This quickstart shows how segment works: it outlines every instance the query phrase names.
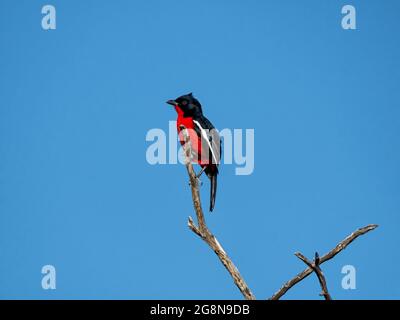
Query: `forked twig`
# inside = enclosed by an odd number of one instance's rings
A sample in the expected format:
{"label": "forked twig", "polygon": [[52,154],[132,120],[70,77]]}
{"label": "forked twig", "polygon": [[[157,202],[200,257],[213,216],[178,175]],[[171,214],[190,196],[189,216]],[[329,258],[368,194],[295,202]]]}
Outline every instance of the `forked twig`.
{"label": "forked twig", "polygon": [[320,261],[320,260],[319,256],[317,252],[315,253],[315,257],[313,262],[309,261],[304,255],[299,252],[297,252],[294,254],[308,266],[308,267],[313,269],[313,270],[316,274],[318,278],[322,291],[321,295],[324,296],[325,300],[332,300],[332,299],[328,291],[328,290],[325,277],[322,272],[321,268],[319,267]]}
{"label": "forked twig", "polygon": [[[343,240],[333,249],[326,254],[320,258],[319,265],[333,258],[340,252],[346,248],[350,243],[360,236],[365,234],[373,230],[379,226],[375,224],[371,224],[359,229],[358,229]],[[295,285],[310,275],[314,270],[309,267],[303,271],[290,280],[285,283],[269,300],[277,300],[281,298],[285,293]]]}
{"label": "forked twig", "polygon": [[[236,285],[247,300],[252,300],[256,299],[238,270],[215,237],[207,227],[201,204],[198,182],[192,163],[192,152],[189,135],[186,128],[182,126],[180,128],[184,138],[184,147],[187,171],[189,176],[193,203],[197,219],[197,226],[191,217],[188,218],[188,225],[191,230],[205,242],[206,242],[216,254],[233,279]],[[322,290],[322,294],[326,300],[332,300],[327,288],[326,280],[319,265],[334,257],[358,237],[367,233],[378,227],[376,224],[371,224],[355,231],[339,243],[336,247],[320,258],[316,255],[313,263],[300,253],[295,253],[296,256],[307,264],[308,268],[303,271],[283,285],[269,300],[278,300],[292,287],[307,277],[313,272],[315,272],[319,280]]]}

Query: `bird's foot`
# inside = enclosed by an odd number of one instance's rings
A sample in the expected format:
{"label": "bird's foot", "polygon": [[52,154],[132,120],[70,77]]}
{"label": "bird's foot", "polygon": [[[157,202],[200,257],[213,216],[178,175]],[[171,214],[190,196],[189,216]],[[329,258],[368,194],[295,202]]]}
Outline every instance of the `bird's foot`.
{"label": "bird's foot", "polygon": [[[197,176],[196,175],[197,185],[201,187],[203,184],[203,183],[199,177]],[[189,179],[189,186],[191,186],[191,182]]]}

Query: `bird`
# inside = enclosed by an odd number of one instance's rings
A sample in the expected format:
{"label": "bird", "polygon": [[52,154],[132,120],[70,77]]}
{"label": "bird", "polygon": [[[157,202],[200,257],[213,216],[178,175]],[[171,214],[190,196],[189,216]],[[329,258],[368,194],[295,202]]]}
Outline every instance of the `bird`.
{"label": "bird", "polygon": [[184,146],[185,142],[181,132],[183,128],[188,129],[192,152],[193,160],[200,165],[201,171],[195,176],[199,179],[203,172],[206,174],[210,181],[210,201],[209,212],[213,211],[215,204],[217,188],[217,177],[219,173],[219,169],[221,150],[220,135],[211,122],[203,115],[202,106],[198,100],[193,95],[193,93],[189,93],[172,100],[168,100],[166,103],[173,106],[177,113],[177,129],[181,144]]}

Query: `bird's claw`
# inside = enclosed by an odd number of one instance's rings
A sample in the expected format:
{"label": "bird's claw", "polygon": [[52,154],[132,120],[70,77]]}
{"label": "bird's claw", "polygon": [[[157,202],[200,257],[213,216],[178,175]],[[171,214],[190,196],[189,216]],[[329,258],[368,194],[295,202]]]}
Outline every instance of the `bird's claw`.
{"label": "bird's claw", "polygon": [[[200,186],[200,188],[203,184],[203,183],[200,179],[200,178],[196,176],[196,178],[198,186]],[[189,186],[191,186],[191,182],[189,179]]]}

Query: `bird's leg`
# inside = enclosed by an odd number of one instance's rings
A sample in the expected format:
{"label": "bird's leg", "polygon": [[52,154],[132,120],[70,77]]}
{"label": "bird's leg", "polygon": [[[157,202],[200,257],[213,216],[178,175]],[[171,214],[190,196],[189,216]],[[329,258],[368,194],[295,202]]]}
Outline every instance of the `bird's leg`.
{"label": "bird's leg", "polygon": [[201,170],[201,171],[195,176],[199,179],[203,172],[205,171],[206,167],[205,165]]}
{"label": "bird's leg", "polygon": [[196,176],[196,177],[198,180],[199,185],[202,186],[203,184],[203,183],[200,179],[200,177],[205,170],[207,168],[204,166]]}
{"label": "bird's leg", "polygon": [[[200,187],[201,185],[202,187],[203,183],[196,175],[196,178]],[[191,182],[189,180],[189,186],[191,186]]]}
{"label": "bird's leg", "polygon": [[[196,176],[197,181],[198,179],[198,183],[201,187],[203,184],[203,183],[200,179],[200,177],[205,170],[207,168],[205,167],[204,166]],[[189,180],[189,185],[191,185],[190,182]]]}

